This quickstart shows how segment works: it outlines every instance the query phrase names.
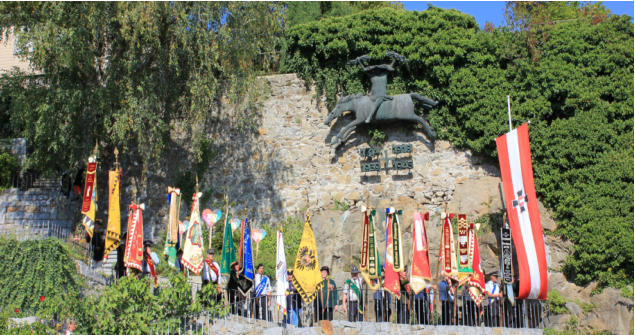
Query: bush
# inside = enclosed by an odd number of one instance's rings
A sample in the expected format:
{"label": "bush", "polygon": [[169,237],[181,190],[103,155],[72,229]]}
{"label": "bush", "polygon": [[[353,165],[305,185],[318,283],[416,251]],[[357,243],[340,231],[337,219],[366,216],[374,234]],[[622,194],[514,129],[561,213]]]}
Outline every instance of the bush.
{"label": "bush", "polygon": [[66,246],[58,239],[51,238],[42,240],[18,242],[14,240],[10,240],[0,243],[0,292],[0,301],[4,302],[0,309],[7,311],[13,311],[18,310],[17,317],[35,315],[45,319],[55,318],[60,319],[72,314],[73,309],[80,299],[83,283],[77,272]]}
{"label": "bush", "polygon": [[566,301],[557,291],[553,290],[552,290],[548,292],[548,294],[547,299],[551,313],[558,314],[567,314],[568,310],[565,305]]}

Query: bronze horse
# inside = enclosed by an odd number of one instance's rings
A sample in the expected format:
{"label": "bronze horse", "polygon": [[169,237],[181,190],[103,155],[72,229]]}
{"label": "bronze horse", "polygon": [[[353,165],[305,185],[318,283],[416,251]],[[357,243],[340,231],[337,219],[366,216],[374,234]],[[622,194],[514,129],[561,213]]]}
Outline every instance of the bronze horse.
{"label": "bronze horse", "polygon": [[[397,120],[416,121],[423,125],[424,131],[429,140],[433,143],[436,138],[436,134],[425,119],[415,114],[413,99],[420,103],[427,111],[438,104],[438,102],[415,93],[395,95],[389,100],[383,101],[376,113],[371,119],[371,123],[377,123],[381,121]],[[335,107],[328,115],[325,124],[330,125],[331,121],[341,115],[346,111],[351,111],[355,113],[355,120],[343,127],[332,141],[331,145],[335,144],[336,148],[344,142],[357,125],[364,123],[367,119],[370,113],[374,112],[375,105],[370,96],[358,94],[343,97],[338,101]]]}

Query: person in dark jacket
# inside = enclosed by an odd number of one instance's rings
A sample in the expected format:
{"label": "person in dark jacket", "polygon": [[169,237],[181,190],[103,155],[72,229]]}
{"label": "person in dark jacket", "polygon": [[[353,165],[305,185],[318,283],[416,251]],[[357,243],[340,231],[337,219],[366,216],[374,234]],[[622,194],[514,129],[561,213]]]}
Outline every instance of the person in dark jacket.
{"label": "person in dark jacket", "polygon": [[287,271],[288,279],[288,288],[286,294],[287,313],[284,317],[284,324],[291,324],[298,327],[302,326],[301,320],[302,306],[302,300],[300,295],[293,283],[293,271]]}

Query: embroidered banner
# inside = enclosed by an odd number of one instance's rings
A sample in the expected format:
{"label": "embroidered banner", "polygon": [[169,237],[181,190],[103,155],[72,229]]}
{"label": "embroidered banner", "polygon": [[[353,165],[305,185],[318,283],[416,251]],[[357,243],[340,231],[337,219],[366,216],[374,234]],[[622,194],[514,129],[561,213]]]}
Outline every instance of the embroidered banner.
{"label": "embroidered banner", "polygon": [[381,276],[381,266],[379,258],[379,253],[376,242],[375,232],[373,218],[375,214],[375,210],[371,210],[369,216],[366,210],[364,212],[363,232],[362,243],[362,249],[360,265],[360,274],[372,291],[378,289],[381,285],[379,279]]}
{"label": "embroidered banner", "polygon": [[458,257],[459,255],[458,264],[459,278],[460,280],[466,277],[472,270],[469,258],[469,247],[468,232],[469,228],[466,216],[465,214],[458,214]]}
{"label": "embroidered banner", "polygon": [[83,195],[82,210],[82,214],[86,215],[89,211],[91,207],[91,200],[93,196],[94,182],[95,182],[96,174],[97,163],[95,161],[95,156],[89,157],[89,162],[87,168],[85,179],[85,186]]}
{"label": "embroidered banner", "polygon": [[94,224],[96,216],[97,204],[97,180],[96,171],[97,165],[96,160],[96,156],[90,156],[86,174],[84,194],[82,206],[82,214],[84,215],[82,223],[90,237],[92,240],[94,229]]}
{"label": "embroidered banner", "polygon": [[442,213],[443,227],[443,234],[441,242],[439,257],[439,263],[441,266],[441,274],[446,275],[453,279],[458,280],[458,271],[456,261],[456,253],[455,249],[453,232],[452,227],[450,220],[450,214]]}
{"label": "embroidered banner", "polygon": [[226,219],[224,233],[221,260],[220,267],[221,265],[221,275],[227,278],[229,278],[231,270],[230,266],[236,259],[236,255],[235,248],[232,235],[232,230],[230,220],[230,214],[226,212]]}
{"label": "embroidered banner", "polygon": [[181,198],[180,189],[171,187],[167,187],[168,197],[168,222],[166,232],[166,240],[164,249],[164,253],[168,258],[168,264],[172,267],[176,267],[177,265],[176,255],[179,241],[179,215],[178,211]]}
{"label": "embroidered banner", "polygon": [[198,274],[201,270],[203,266],[203,252],[204,254],[201,221],[199,207],[199,200],[203,193],[199,192],[192,195],[192,207],[189,224],[186,232],[181,263],[195,274]]}
{"label": "embroidered banner", "polygon": [[429,262],[428,245],[425,227],[425,222],[429,221],[429,213],[427,212],[424,214],[416,212],[413,217],[413,236],[412,267],[410,277],[410,285],[414,293],[417,294],[426,288],[431,281],[431,274]]}
{"label": "embroidered banner", "polygon": [[543,232],[540,219],[535,189],[528,132],[528,124],[525,124],[497,138],[496,143],[504,192],[505,204],[517,256],[519,280],[519,299],[546,299],[548,287],[546,255]]}
{"label": "embroidered banner", "polygon": [[309,217],[307,215],[303,232],[294,264],[293,277],[293,283],[305,303],[309,303],[314,300],[318,289],[318,285],[322,281],[321,276],[314,233],[312,229]]}
{"label": "embroidered banner", "polygon": [[393,266],[395,271],[400,272],[405,270],[403,259],[402,238],[400,226],[399,215],[401,215],[401,210],[397,211],[396,212],[393,207],[393,228],[392,232],[393,246],[393,259],[394,261]]}
{"label": "embroidered banner", "polygon": [[104,260],[108,259],[108,254],[119,246],[121,239],[121,228],[120,205],[120,193],[121,173],[121,169],[109,170],[109,183],[108,181],[109,198],[108,219],[104,250]]}
{"label": "embroidered banner", "polygon": [[385,241],[386,245],[385,262],[385,270],[384,288],[399,299],[400,295],[400,286],[398,273],[394,265],[395,261],[393,232],[395,231],[393,217],[394,209],[390,208],[386,208],[386,236]]}
{"label": "embroidered banner", "polygon": [[142,272],[143,252],[143,225],[142,212],[144,209],[144,204],[138,205],[132,202],[129,206],[127,234],[124,257],[124,267],[136,269]]}
{"label": "embroidered banner", "polygon": [[480,257],[480,253],[478,243],[476,239],[476,234],[474,230],[474,224],[472,223],[469,230],[470,242],[470,262],[473,270],[468,282],[468,291],[472,299],[476,304],[476,305],[480,305],[483,298],[482,294],[485,290],[485,286],[484,275],[481,266]]}

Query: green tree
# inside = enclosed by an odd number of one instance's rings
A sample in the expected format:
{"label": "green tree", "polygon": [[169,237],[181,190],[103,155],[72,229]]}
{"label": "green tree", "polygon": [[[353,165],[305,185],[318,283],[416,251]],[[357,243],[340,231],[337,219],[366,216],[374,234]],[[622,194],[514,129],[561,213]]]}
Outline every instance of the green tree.
{"label": "green tree", "polygon": [[[191,126],[187,131],[195,148],[199,147],[205,127],[210,111],[217,107],[222,95],[231,103],[238,103],[258,71],[267,71],[270,65],[266,61],[276,47],[277,37],[281,35],[283,9],[278,3],[246,2],[80,3],[15,2],[0,4],[0,27],[6,39],[11,31],[17,32],[17,46],[25,51],[20,55],[38,71],[31,75],[14,71],[0,78],[3,99],[0,115],[11,122],[13,135],[26,137],[33,151],[29,158],[31,165],[42,170],[61,170],[69,168],[75,162],[84,160],[96,142],[109,153],[117,145],[125,158],[142,163],[142,172],[152,162],[163,158],[174,121],[184,121]],[[253,127],[254,107],[239,108],[244,115],[239,118],[247,128]]]}
{"label": "green tree", "polygon": [[403,4],[392,1],[357,1],[353,2],[349,1],[334,2],[326,1],[295,1],[286,3],[287,9],[287,17],[284,24],[289,27],[326,18],[342,16],[359,12],[363,10],[374,9],[384,7],[390,7],[398,9],[403,9]]}

